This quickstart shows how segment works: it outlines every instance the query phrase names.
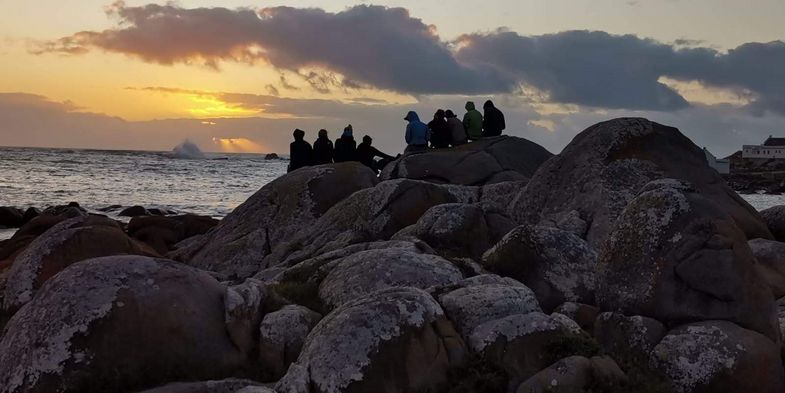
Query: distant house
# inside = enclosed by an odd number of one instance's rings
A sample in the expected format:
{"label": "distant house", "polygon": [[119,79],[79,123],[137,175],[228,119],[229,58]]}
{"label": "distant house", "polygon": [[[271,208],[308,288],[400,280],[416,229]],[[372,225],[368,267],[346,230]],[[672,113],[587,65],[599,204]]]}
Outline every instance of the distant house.
{"label": "distant house", "polygon": [[707,163],[720,174],[730,174],[730,160],[726,159],[717,159],[709,150],[704,147],[703,151],[706,157]]}
{"label": "distant house", "polygon": [[781,137],[777,138],[771,136],[770,135],[762,145],[743,145],[742,156],[745,159],[785,159],[785,138]]}

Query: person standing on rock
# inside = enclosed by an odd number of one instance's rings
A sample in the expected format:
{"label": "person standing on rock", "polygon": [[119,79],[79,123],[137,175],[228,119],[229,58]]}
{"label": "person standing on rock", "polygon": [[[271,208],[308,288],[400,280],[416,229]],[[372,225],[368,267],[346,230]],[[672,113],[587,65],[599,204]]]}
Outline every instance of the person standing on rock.
{"label": "person standing on rock", "polygon": [[334,160],[336,163],[352,161],[357,161],[356,150],[356,142],[353,136],[353,130],[352,125],[348,125],[345,129],[341,137],[336,141],[335,146]]}
{"label": "person standing on rock", "polygon": [[313,152],[310,144],[304,140],[305,134],[304,130],[296,129],[293,134],[295,141],[290,144],[290,162],[288,170],[290,172],[306,166],[311,165],[313,157],[312,156]]}
{"label": "person standing on rock", "polygon": [[467,143],[467,137],[466,130],[462,122],[457,117],[452,110],[448,110],[445,112],[447,128],[449,129],[450,143],[453,147],[462,145]]}
{"label": "person standing on rock", "polygon": [[489,137],[500,136],[506,127],[504,115],[500,110],[496,108],[491,100],[485,102],[483,107],[484,111],[483,130],[482,137]]}
{"label": "person standing on rock", "polygon": [[445,117],[445,111],[439,108],[436,112],[432,121],[428,123],[428,126],[431,137],[431,146],[434,148],[445,148],[449,147],[450,141],[450,134]]}
{"label": "person standing on rock", "polygon": [[363,141],[357,148],[357,155],[359,162],[360,162],[370,168],[375,172],[378,173],[381,168],[373,158],[378,157],[388,161],[394,160],[395,158],[378,150],[372,146],[372,138],[367,135],[363,137]]}
{"label": "person standing on rock", "polygon": [[483,127],[483,117],[481,113],[476,110],[474,102],[468,101],[465,106],[467,112],[464,116],[463,121],[464,127],[469,140],[475,141],[480,139],[482,137]]}
{"label": "person standing on rock", "polygon": [[334,146],[332,141],[328,137],[327,130],[321,129],[318,133],[318,138],[313,145],[313,164],[316,165],[328,164],[333,162],[334,156]]}
{"label": "person standing on rock", "polygon": [[409,111],[404,120],[408,121],[405,134],[405,139],[408,147],[405,149],[405,153],[410,153],[424,151],[428,149],[429,135],[429,129],[427,125],[420,120],[418,114],[414,111]]}

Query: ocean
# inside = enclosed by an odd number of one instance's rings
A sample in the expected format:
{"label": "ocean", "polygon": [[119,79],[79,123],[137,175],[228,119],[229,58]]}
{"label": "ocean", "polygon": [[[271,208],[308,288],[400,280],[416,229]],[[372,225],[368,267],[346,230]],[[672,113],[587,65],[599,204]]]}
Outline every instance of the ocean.
{"label": "ocean", "polygon": [[[97,150],[11,148],[0,148],[0,206],[13,206],[21,208],[60,205],[75,201],[92,212],[111,205],[161,207],[183,213],[192,213],[220,218],[225,216],[265,184],[286,173],[287,160],[266,160],[264,155],[203,153],[186,148],[176,152],[103,151]],[[742,195],[758,210],[785,203],[785,196],[755,195]],[[14,230],[0,230],[0,239],[10,237]]]}

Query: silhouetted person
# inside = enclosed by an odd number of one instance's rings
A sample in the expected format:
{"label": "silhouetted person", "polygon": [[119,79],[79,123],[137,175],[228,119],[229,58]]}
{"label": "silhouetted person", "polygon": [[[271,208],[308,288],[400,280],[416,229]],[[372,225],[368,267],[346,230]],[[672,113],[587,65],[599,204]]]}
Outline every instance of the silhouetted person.
{"label": "silhouetted person", "polygon": [[467,143],[467,136],[466,131],[463,124],[457,117],[452,110],[448,110],[445,112],[447,127],[450,133],[450,144],[453,146],[459,146]]}
{"label": "silhouetted person", "polygon": [[373,158],[377,157],[388,160],[394,159],[395,158],[382,152],[372,146],[372,138],[367,135],[363,137],[363,141],[357,148],[357,156],[359,161],[376,172],[378,172],[381,168]]}
{"label": "silhouetted person", "polygon": [[451,137],[450,136],[450,132],[446,122],[444,110],[440,109],[434,114],[434,119],[427,124],[430,131],[430,136],[431,146],[434,148],[445,148],[449,147]]}
{"label": "silhouetted person", "polygon": [[356,152],[356,142],[353,137],[353,127],[350,125],[345,128],[341,137],[335,143],[335,149],[334,160],[336,163],[352,161],[357,161]]}
{"label": "silhouetted person", "polygon": [[464,126],[469,140],[479,140],[482,136],[483,122],[483,118],[481,113],[475,109],[475,105],[473,101],[468,101],[465,106],[467,112],[464,116],[463,121]]}
{"label": "silhouetted person", "polygon": [[318,134],[318,138],[313,145],[313,164],[315,165],[328,164],[333,162],[334,156],[334,146],[332,141],[328,137],[327,131],[325,129],[321,129]]}
{"label": "silhouetted person", "polygon": [[504,115],[500,110],[496,108],[491,100],[485,102],[483,107],[484,111],[483,128],[483,136],[488,137],[499,136],[506,127]]}
{"label": "silhouetted person", "polygon": [[422,151],[426,150],[428,148],[429,134],[429,130],[427,125],[420,121],[418,114],[413,111],[409,111],[404,120],[408,121],[405,134],[405,138],[407,145],[405,152],[408,153]]}
{"label": "silhouetted person", "polygon": [[311,165],[312,159],[312,148],[310,144],[304,140],[305,134],[304,130],[296,129],[293,133],[295,141],[290,144],[290,162],[288,170],[290,172],[306,166]]}

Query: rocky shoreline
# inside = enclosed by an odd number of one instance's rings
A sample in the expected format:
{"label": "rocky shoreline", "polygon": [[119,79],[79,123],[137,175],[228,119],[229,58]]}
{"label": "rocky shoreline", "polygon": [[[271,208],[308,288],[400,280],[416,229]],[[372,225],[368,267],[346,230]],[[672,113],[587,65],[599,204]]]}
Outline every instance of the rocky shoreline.
{"label": "rocky shoreline", "polygon": [[757,213],[705,162],[704,153],[678,130],[642,119],[622,118],[594,125],[577,136],[558,156],[522,138],[497,136],[457,148],[403,156],[383,169],[380,177],[357,162],[302,168],[267,184],[223,220],[187,215],[159,215],[140,207],[128,224],[66,205],[21,221],[14,237],[0,244],[0,393],[41,392],[152,392],[165,393],[230,392],[324,393],[334,392],[785,392],[783,361],[785,322],[785,205]]}

